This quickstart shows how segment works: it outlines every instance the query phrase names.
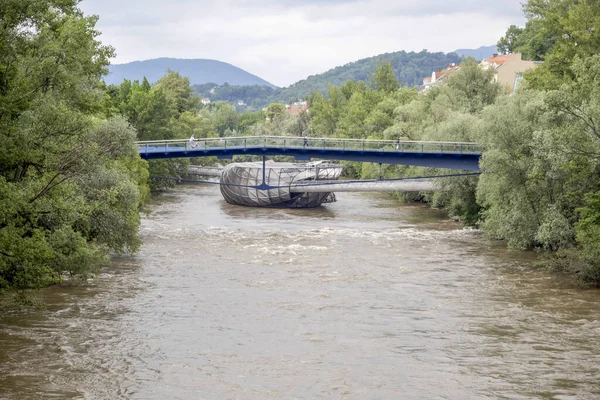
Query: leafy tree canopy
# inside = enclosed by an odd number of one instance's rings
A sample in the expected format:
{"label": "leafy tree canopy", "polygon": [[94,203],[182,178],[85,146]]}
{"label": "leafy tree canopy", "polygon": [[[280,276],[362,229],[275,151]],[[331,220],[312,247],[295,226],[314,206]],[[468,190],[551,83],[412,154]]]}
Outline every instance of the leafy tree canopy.
{"label": "leafy tree canopy", "polygon": [[535,88],[555,89],[563,82],[573,79],[574,73],[571,67],[573,60],[577,57],[588,57],[598,53],[600,49],[600,2],[588,0],[583,1],[575,0],[529,0],[523,5],[528,21],[523,31],[519,33],[517,29],[511,27],[501,42],[510,37],[516,51],[522,51],[525,57],[535,60],[544,60],[543,64],[525,76]]}
{"label": "leafy tree canopy", "polygon": [[140,160],[134,143],[135,132],[126,121],[118,117],[105,120],[105,99],[99,79],[106,71],[113,49],[98,42],[95,17],[85,17],[78,8],[76,0],[5,0],[0,3],[1,26],[0,31],[0,141],[3,145],[0,159],[0,291],[9,289],[26,290],[59,281],[65,273],[83,276],[105,260],[109,251],[118,252],[135,251],[139,245],[137,234],[139,222],[138,208],[146,195],[145,182],[147,176],[145,162]]}

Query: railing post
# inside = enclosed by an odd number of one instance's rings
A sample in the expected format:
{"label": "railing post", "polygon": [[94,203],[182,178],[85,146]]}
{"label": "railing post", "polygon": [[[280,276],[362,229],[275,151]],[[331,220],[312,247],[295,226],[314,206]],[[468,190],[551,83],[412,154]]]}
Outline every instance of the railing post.
{"label": "railing post", "polygon": [[247,146],[247,140],[245,137],[244,142],[244,147],[246,150]]}
{"label": "railing post", "polygon": [[286,146],[286,139],[284,139],[283,142],[283,147],[285,150]]}
{"label": "railing post", "polygon": [[364,152],[365,148],[365,141],[363,138],[362,145],[362,149]]}
{"label": "railing post", "polygon": [[[265,186],[266,184],[265,180],[266,176],[266,156],[263,156],[262,159],[262,184],[260,185]],[[265,140],[266,142],[266,139]]]}
{"label": "railing post", "polygon": [[421,143],[421,153],[425,152],[424,151],[423,147],[424,145],[425,144]]}

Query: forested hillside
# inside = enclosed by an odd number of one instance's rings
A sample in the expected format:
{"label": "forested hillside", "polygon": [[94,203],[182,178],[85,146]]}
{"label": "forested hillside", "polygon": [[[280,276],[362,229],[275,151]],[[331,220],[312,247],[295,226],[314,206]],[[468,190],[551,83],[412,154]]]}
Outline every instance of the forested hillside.
{"label": "forested hillside", "polygon": [[397,79],[404,85],[408,87],[421,86],[424,77],[430,76],[432,71],[446,67],[452,63],[460,63],[461,58],[454,53],[445,54],[440,52],[431,53],[424,50],[418,53],[402,51],[382,54],[372,57],[363,59],[337,67],[321,74],[311,76],[288,87],[278,90],[281,98],[305,97],[312,91],[325,92],[329,85],[338,86],[347,81],[366,81],[373,73],[380,62],[390,63]]}
{"label": "forested hillside", "polygon": [[[456,53],[431,53],[424,50],[418,53],[401,51],[392,53],[387,53],[353,62],[330,70],[324,73],[311,76],[286,88],[273,89],[257,86],[248,87],[229,85],[220,86],[215,88],[216,84],[195,85],[196,93],[204,97],[208,97],[213,101],[226,101],[232,103],[242,100],[254,109],[259,109],[273,102],[289,103],[296,99],[306,99],[313,92],[326,93],[329,86],[338,86],[348,81],[367,81],[381,62],[390,63],[397,79],[404,85],[408,87],[421,86],[423,78],[431,75],[432,71],[447,67],[450,63],[460,63],[461,59]],[[214,88],[214,93],[209,92]]]}

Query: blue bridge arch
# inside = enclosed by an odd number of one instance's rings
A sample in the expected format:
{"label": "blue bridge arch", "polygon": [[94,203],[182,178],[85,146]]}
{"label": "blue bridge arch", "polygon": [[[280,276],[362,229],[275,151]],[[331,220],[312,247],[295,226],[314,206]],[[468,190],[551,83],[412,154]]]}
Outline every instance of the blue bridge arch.
{"label": "blue bridge arch", "polygon": [[480,171],[479,162],[482,152],[481,146],[475,143],[455,142],[440,142],[346,139],[274,136],[250,136],[246,137],[218,138],[205,138],[194,140],[170,140],[137,142],[140,156],[144,159],[161,159],[207,157],[214,156],[227,159],[237,155],[274,156],[291,156],[299,160],[308,160],[313,158],[335,160],[381,163],[476,171]]}

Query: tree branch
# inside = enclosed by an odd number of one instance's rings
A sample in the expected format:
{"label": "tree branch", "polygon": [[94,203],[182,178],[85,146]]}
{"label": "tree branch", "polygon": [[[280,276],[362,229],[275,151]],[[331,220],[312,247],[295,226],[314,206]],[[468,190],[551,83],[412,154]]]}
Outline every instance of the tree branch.
{"label": "tree branch", "polygon": [[11,254],[9,254],[3,251],[0,251],[0,255],[2,255],[6,257],[12,258],[16,258],[16,256]]}
{"label": "tree branch", "polygon": [[61,175],[60,173],[56,173],[39,193],[33,198],[28,203],[32,203],[44,195],[51,189],[59,185],[68,179],[69,177],[67,176],[62,179],[55,184],[53,186],[52,183]]}
{"label": "tree branch", "polygon": [[[572,110],[569,108],[565,107],[561,107],[562,111],[565,112],[570,115],[581,120],[592,132],[597,138],[598,139],[600,139],[600,133],[595,125],[592,121],[590,121],[585,117]],[[576,109],[581,112],[583,113],[581,114],[586,114],[581,111],[582,110]]]}

